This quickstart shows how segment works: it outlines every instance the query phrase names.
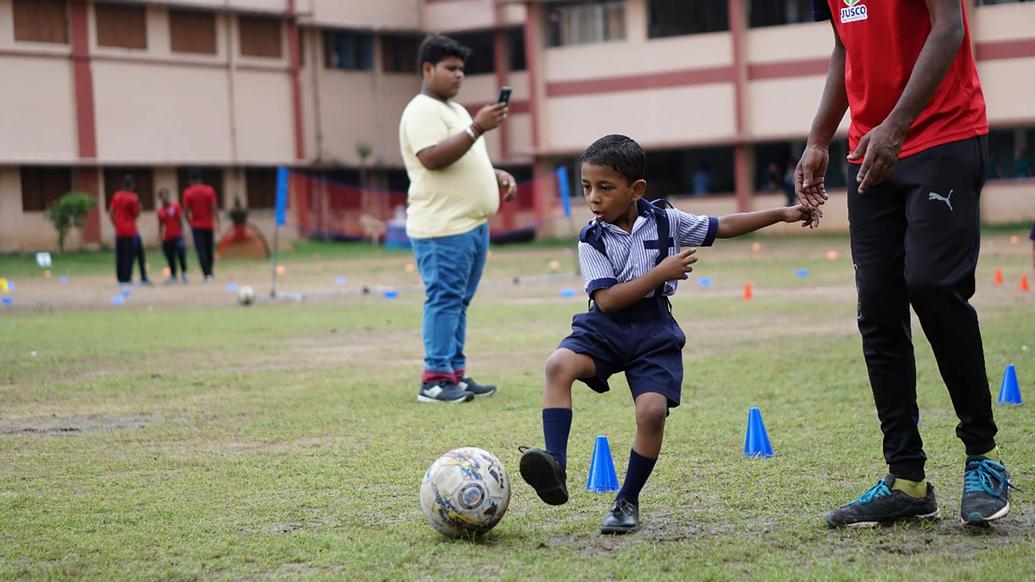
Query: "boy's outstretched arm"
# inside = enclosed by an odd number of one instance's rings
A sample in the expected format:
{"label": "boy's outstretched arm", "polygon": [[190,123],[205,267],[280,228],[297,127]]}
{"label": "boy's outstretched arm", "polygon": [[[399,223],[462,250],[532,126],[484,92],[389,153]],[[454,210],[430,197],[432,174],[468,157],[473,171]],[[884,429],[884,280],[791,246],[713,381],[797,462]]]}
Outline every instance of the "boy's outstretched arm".
{"label": "boy's outstretched arm", "polygon": [[782,222],[790,223],[801,222],[803,227],[817,225],[820,215],[818,210],[807,210],[799,204],[795,206],[732,214],[720,217],[718,221],[717,238],[730,238],[740,236]]}
{"label": "boy's outstretched arm", "polygon": [[653,290],[669,280],[685,280],[692,269],[692,265],[698,260],[695,254],[695,249],[686,249],[677,254],[668,257],[642,277],[595,291],[592,297],[600,311],[607,313],[621,310],[634,304]]}

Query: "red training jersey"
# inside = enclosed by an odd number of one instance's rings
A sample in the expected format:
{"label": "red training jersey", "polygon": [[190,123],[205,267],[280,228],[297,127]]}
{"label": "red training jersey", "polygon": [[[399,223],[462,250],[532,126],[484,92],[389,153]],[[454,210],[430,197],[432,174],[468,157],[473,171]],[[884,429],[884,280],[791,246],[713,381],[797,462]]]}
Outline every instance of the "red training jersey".
{"label": "red training jersey", "polygon": [[183,206],[190,211],[190,226],[194,228],[212,229],[214,225],[213,208],[217,201],[216,195],[213,188],[204,184],[195,184],[185,190],[182,197]]}
{"label": "red training jersey", "polygon": [[[931,19],[924,0],[812,0],[817,19],[831,19],[846,52],[845,81],[851,116],[849,147],[853,152],[863,136],[886,119],[902,95],[921,51],[931,31]],[[939,87],[912,124],[905,138],[899,158],[906,157],[935,146],[987,134],[988,130],[985,102],[972,51],[966,14],[961,0],[964,34],[960,47]]]}
{"label": "red training jersey", "polygon": [[110,203],[109,210],[113,213],[115,230],[116,237],[134,237],[138,236],[138,232],[136,224],[136,219],[140,212],[140,207],[139,200],[136,194],[128,191],[120,190],[115,193]]}
{"label": "red training jersey", "polygon": [[158,221],[164,228],[162,235],[162,240],[165,241],[175,239],[182,236],[182,219],[183,211],[179,204],[174,202],[161,208],[158,212]]}

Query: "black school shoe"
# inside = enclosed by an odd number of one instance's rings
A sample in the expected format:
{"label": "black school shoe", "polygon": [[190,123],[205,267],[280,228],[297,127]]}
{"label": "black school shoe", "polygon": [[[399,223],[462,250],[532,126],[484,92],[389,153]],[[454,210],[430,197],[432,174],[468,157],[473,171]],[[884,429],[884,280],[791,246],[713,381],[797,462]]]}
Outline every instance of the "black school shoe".
{"label": "black school shoe", "polygon": [[464,377],[458,384],[459,389],[466,391],[476,397],[485,397],[493,395],[497,389],[496,385],[487,384],[485,385],[480,384],[470,377]]}
{"label": "black school shoe", "polygon": [[972,456],[967,458],[964,473],[964,484],[961,505],[961,520],[964,524],[974,526],[986,526],[989,522],[1000,519],[1008,514],[1010,509],[1009,498],[1009,488],[1015,488],[1010,481],[1010,475],[1003,464],[981,456]]}
{"label": "black school shoe", "polygon": [[870,527],[905,520],[914,520],[937,519],[940,515],[932,485],[928,484],[928,491],[926,497],[922,499],[915,498],[903,492],[891,488],[896,479],[890,473],[856,500],[827,513],[825,518],[830,527]]}
{"label": "black school shoe", "polygon": [[566,470],[553,455],[541,449],[535,448],[521,448],[522,455],[519,466],[521,476],[536,492],[543,501],[550,505],[562,505],[568,501],[569,496],[566,484]]}
{"label": "black school shoe", "polygon": [[601,529],[601,534],[622,534],[629,533],[637,529],[639,522],[639,518],[638,505],[622,498],[617,498],[614,502],[610,510],[605,514]]}

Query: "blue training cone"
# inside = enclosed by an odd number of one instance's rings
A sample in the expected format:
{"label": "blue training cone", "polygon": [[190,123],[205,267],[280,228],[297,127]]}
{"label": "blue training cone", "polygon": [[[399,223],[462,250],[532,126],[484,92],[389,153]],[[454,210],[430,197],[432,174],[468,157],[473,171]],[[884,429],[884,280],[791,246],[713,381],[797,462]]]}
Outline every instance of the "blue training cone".
{"label": "blue training cone", "polygon": [[611,453],[607,438],[603,435],[596,436],[586,488],[588,492],[603,493],[617,491],[619,487]]}
{"label": "blue training cone", "polygon": [[744,447],[744,454],[753,457],[769,457],[774,456],[773,450],[759,408],[753,407],[749,409],[747,429]]}
{"label": "blue training cone", "polygon": [[998,398],[998,403],[1005,404],[1022,405],[1022,400],[1014,364],[1008,364],[1005,369]]}

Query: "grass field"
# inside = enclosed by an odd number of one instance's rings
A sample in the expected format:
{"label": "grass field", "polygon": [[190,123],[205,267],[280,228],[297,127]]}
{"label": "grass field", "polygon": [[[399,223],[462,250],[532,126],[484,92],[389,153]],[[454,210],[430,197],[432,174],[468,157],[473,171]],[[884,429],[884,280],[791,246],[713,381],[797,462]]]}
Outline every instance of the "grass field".
{"label": "grass field", "polygon": [[[944,520],[932,525],[831,532],[820,519],[824,511],[858,495],[884,475],[880,435],[857,336],[852,270],[844,237],[763,238],[702,249],[698,270],[673,301],[675,313],[688,337],[682,405],[669,418],[662,457],[641,498],[642,530],[627,537],[601,537],[596,530],[611,498],[584,492],[594,435],[608,435],[621,479],[634,430],[632,406],[622,377],[605,396],[577,385],[568,472],[573,498],[564,507],[545,507],[517,475],[518,446],[541,444],[539,416],[543,364],[586,301],[561,297],[560,289],[580,287],[567,245],[496,249],[470,316],[468,351],[473,375],[502,386],[492,399],[461,405],[418,405],[415,396],[421,363],[420,324],[421,296],[408,254],[325,244],[302,245],[287,255],[281,287],[303,301],[266,300],[270,267],[257,262],[219,264],[219,285],[136,289],[125,306],[115,307],[111,255],[57,257],[53,274],[70,274],[68,285],[46,278],[25,258],[0,257],[0,275],[17,279],[16,303],[0,313],[0,578],[191,579],[195,578],[502,579],[928,579],[1015,580],[1035,578],[1035,516],[1024,492],[1015,494],[1011,516],[991,531],[969,532],[957,522],[964,449],[954,435],[955,416],[925,338],[914,323],[923,433],[931,482],[936,486]],[[424,471],[443,451],[467,445],[489,449],[510,469],[514,495],[507,515],[483,543],[447,541],[427,526],[419,509],[418,490]],[[985,237],[975,304],[981,315],[990,383],[996,392],[1005,363],[1016,363],[1024,396],[1035,400],[1035,294],[1017,292],[1017,278],[1031,269],[1031,247],[997,231]],[[1017,485],[1030,492],[1035,472],[1035,414],[1030,405],[996,408],[1000,446]],[[760,406],[778,456],[761,461],[741,455],[748,407]],[[243,309],[223,287],[230,282],[254,284],[263,301]],[[991,285],[996,265],[1007,275],[1001,288]],[[744,281],[753,283],[754,300],[740,299]],[[400,290],[396,301],[381,297],[381,286]],[[551,259],[561,261],[559,273],[546,268]]]}

